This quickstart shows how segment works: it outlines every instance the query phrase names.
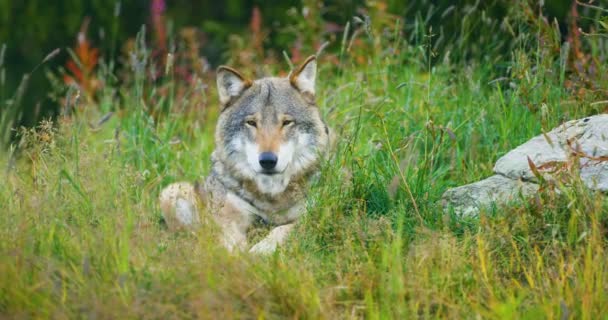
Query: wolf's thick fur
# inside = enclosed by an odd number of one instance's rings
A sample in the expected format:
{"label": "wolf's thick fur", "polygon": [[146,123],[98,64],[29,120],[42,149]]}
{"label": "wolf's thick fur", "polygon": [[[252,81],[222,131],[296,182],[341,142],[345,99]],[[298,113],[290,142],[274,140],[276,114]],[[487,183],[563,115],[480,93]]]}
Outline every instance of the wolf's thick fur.
{"label": "wolf's thick fur", "polygon": [[330,131],[321,118],[315,100],[316,59],[312,56],[286,78],[266,78],[250,81],[233,69],[226,67],[219,67],[217,77],[218,92],[222,110],[216,127],[215,140],[216,147],[212,155],[212,169],[204,184],[176,183],[168,186],[160,194],[160,206],[166,222],[171,229],[187,228],[198,225],[200,219],[198,209],[203,206],[222,230],[221,243],[230,250],[247,248],[246,231],[257,217],[276,226],[267,237],[252,247],[249,251],[261,253],[271,252],[286,239],[296,220],[305,210],[305,198],[309,183],[318,170],[321,159],[327,153],[330,142]]}

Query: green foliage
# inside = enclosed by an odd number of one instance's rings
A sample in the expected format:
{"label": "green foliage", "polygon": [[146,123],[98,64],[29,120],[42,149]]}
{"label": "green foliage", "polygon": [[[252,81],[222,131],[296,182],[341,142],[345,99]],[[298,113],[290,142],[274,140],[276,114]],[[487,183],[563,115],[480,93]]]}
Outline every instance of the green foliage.
{"label": "green foliage", "polygon": [[[424,66],[446,59],[454,61],[483,61],[488,64],[504,61],[517,43],[513,39],[518,30],[514,26],[513,18],[521,9],[521,5],[515,5],[510,1],[497,0],[485,1],[464,0],[458,1],[420,1],[409,3],[401,1],[373,2],[336,0],[322,3],[317,1],[285,1],[277,2],[225,0],[220,7],[213,1],[168,1],[164,19],[168,33],[174,40],[186,27],[201,31],[195,53],[215,65],[234,58],[225,53],[229,49],[240,51],[250,49],[243,46],[250,41],[238,42],[237,34],[245,38],[250,35],[254,9],[261,11],[260,30],[262,52],[279,58],[283,51],[302,51],[296,55],[306,55],[317,50],[326,40],[333,49],[340,49],[340,33],[348,22],[354,27],[353,17],[374,16],[373,23],[378,37],[385,36],[386,27],[391,32],[394,25],[390,15],[401,18],[400,26],[408,43],[415,47],[428,45],[427,61],[416,58],[408,61]],[[54,49],[72,47],[83,21],[90,17],[89,36],[94,46],[100,49],[102,58],[120,65],[126,64],[120,57],[122,50],[128,46],[130,38],[146,23],[152,31],[155,23],[150,8],[152,1],[84,1],[67,0],[48,2],[41,1],[27,2],[0,0],[0,44],[7,44],[7,89],[12,92],[18,87],[23,74],[29,73]],[[46,96],[51,86],[41,71],[29,75],[29,93],[24,97],[23,118],[13,121],[31,126],[41,119],[59,114],[60,106]],[[551,20],[554,16],[563,28],[567,24],[566,13],[572,1],[549,1],[543,9]],[[71,58],[65,52],[44,64],[54,70]],[[498,68],[490,72],[505,74],[506,67],[498,63]],[[171,43],[163,44],[155,43],[155,50],[162,46],[171,47]],[[151,39],[156,36],[151,31],[147,36]],[[588,26],[588,20],[581,20],[582,25]]]}

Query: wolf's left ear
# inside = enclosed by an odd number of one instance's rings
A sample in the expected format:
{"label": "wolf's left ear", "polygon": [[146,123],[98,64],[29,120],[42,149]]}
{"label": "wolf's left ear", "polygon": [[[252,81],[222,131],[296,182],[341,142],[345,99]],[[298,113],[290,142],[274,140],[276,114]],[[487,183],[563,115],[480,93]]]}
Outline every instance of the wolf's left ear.
{"label": "wolf's left ear", "polygon": [[251,81],[247,79],[237,71],[229,67],[224,66],[220,66],[217,70],[217,83],[219,99],[222,107],[225,107],[228,102],[232,99],[237,97],[241,95],[244,90],[251,86]]}
{"label": "wolf's left ear", "polygon": [[315,95],[316,64],[316,58],[314,55],[307,58],[304,63],[295,70],[289,75],[289,79],[292,85],[296,88],[303,93],[309,93]]}

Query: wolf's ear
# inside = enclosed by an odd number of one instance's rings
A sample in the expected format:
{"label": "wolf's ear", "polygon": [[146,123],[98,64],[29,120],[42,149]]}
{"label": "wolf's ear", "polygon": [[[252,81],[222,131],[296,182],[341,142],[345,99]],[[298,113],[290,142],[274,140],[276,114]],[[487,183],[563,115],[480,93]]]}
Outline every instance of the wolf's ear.
{"label": "wolf's ear", "polygon": [[309,93],[315,95],[316,64],[316,58],[314,55],[307,58],[304,63],[295,70],[289,75],[289,79],[292,85],[303,93]]}
{"label": "wolf's ear", "polygon": [[224,66],[220,66],[217,71],[217,83],[219,99],[222,107],[225,107],[228,102],[233,98],[240,96],[244,90],[251,86],[251,81],[247,79],[237,71],[229,67]]}

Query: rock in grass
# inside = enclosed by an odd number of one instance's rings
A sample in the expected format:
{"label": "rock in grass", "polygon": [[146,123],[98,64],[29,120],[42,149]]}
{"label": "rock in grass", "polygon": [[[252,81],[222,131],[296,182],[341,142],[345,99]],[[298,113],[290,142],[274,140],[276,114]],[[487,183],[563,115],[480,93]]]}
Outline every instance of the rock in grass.
{"label": "rock in grass", "polygon": [[447,190],[443,196],[444,205],[453,208],[454,212],[461,216],[468,216],[475,215],[479,212],[480,208],[491,206],[493,203],[502,204],[519,200],[523,198],[528,197],[536,193],[539,187],[537,184],[508,178],[500,175],[495,175],[477,182]]}
{"label": "rock in grass", "polygon": [[608,180],[606,163],[608,159],[608,115],[605,114],[567,122],[545,134],[539,135],[509,152],[497,161],[494,168],[494,172],[512,179],[520,179],[537,182],[537,179],[531,169],[527,159],[529,157],[536,167],[553,166],[566,162],[573,156],[579,156],[580,160],[581,178],[588,187],[594,190],[608,191]]}
{"label": "rock in grass", "polygon": [[[564,164],[574,159],[578,160],[579,169],[581,181],[590,189],[604,192],[608,192],[608,115],[604,114],[567,122],[555,128],[549,132],[535,137],[509,152],[497,161],[494,168],[495,175],[487,179],[467,185],[447,190],[443,196],[443,202],[446,209],[452,208],[457,213],[463,215],[476,215],[482,207],[486,207],[494,203],[503,204],[521,197],[529,197],[538,191],[538,179],[532,169],[533,166],[547,179],[553,179],[552,174]],[[529,161],[533,163],[532,167]]]}

